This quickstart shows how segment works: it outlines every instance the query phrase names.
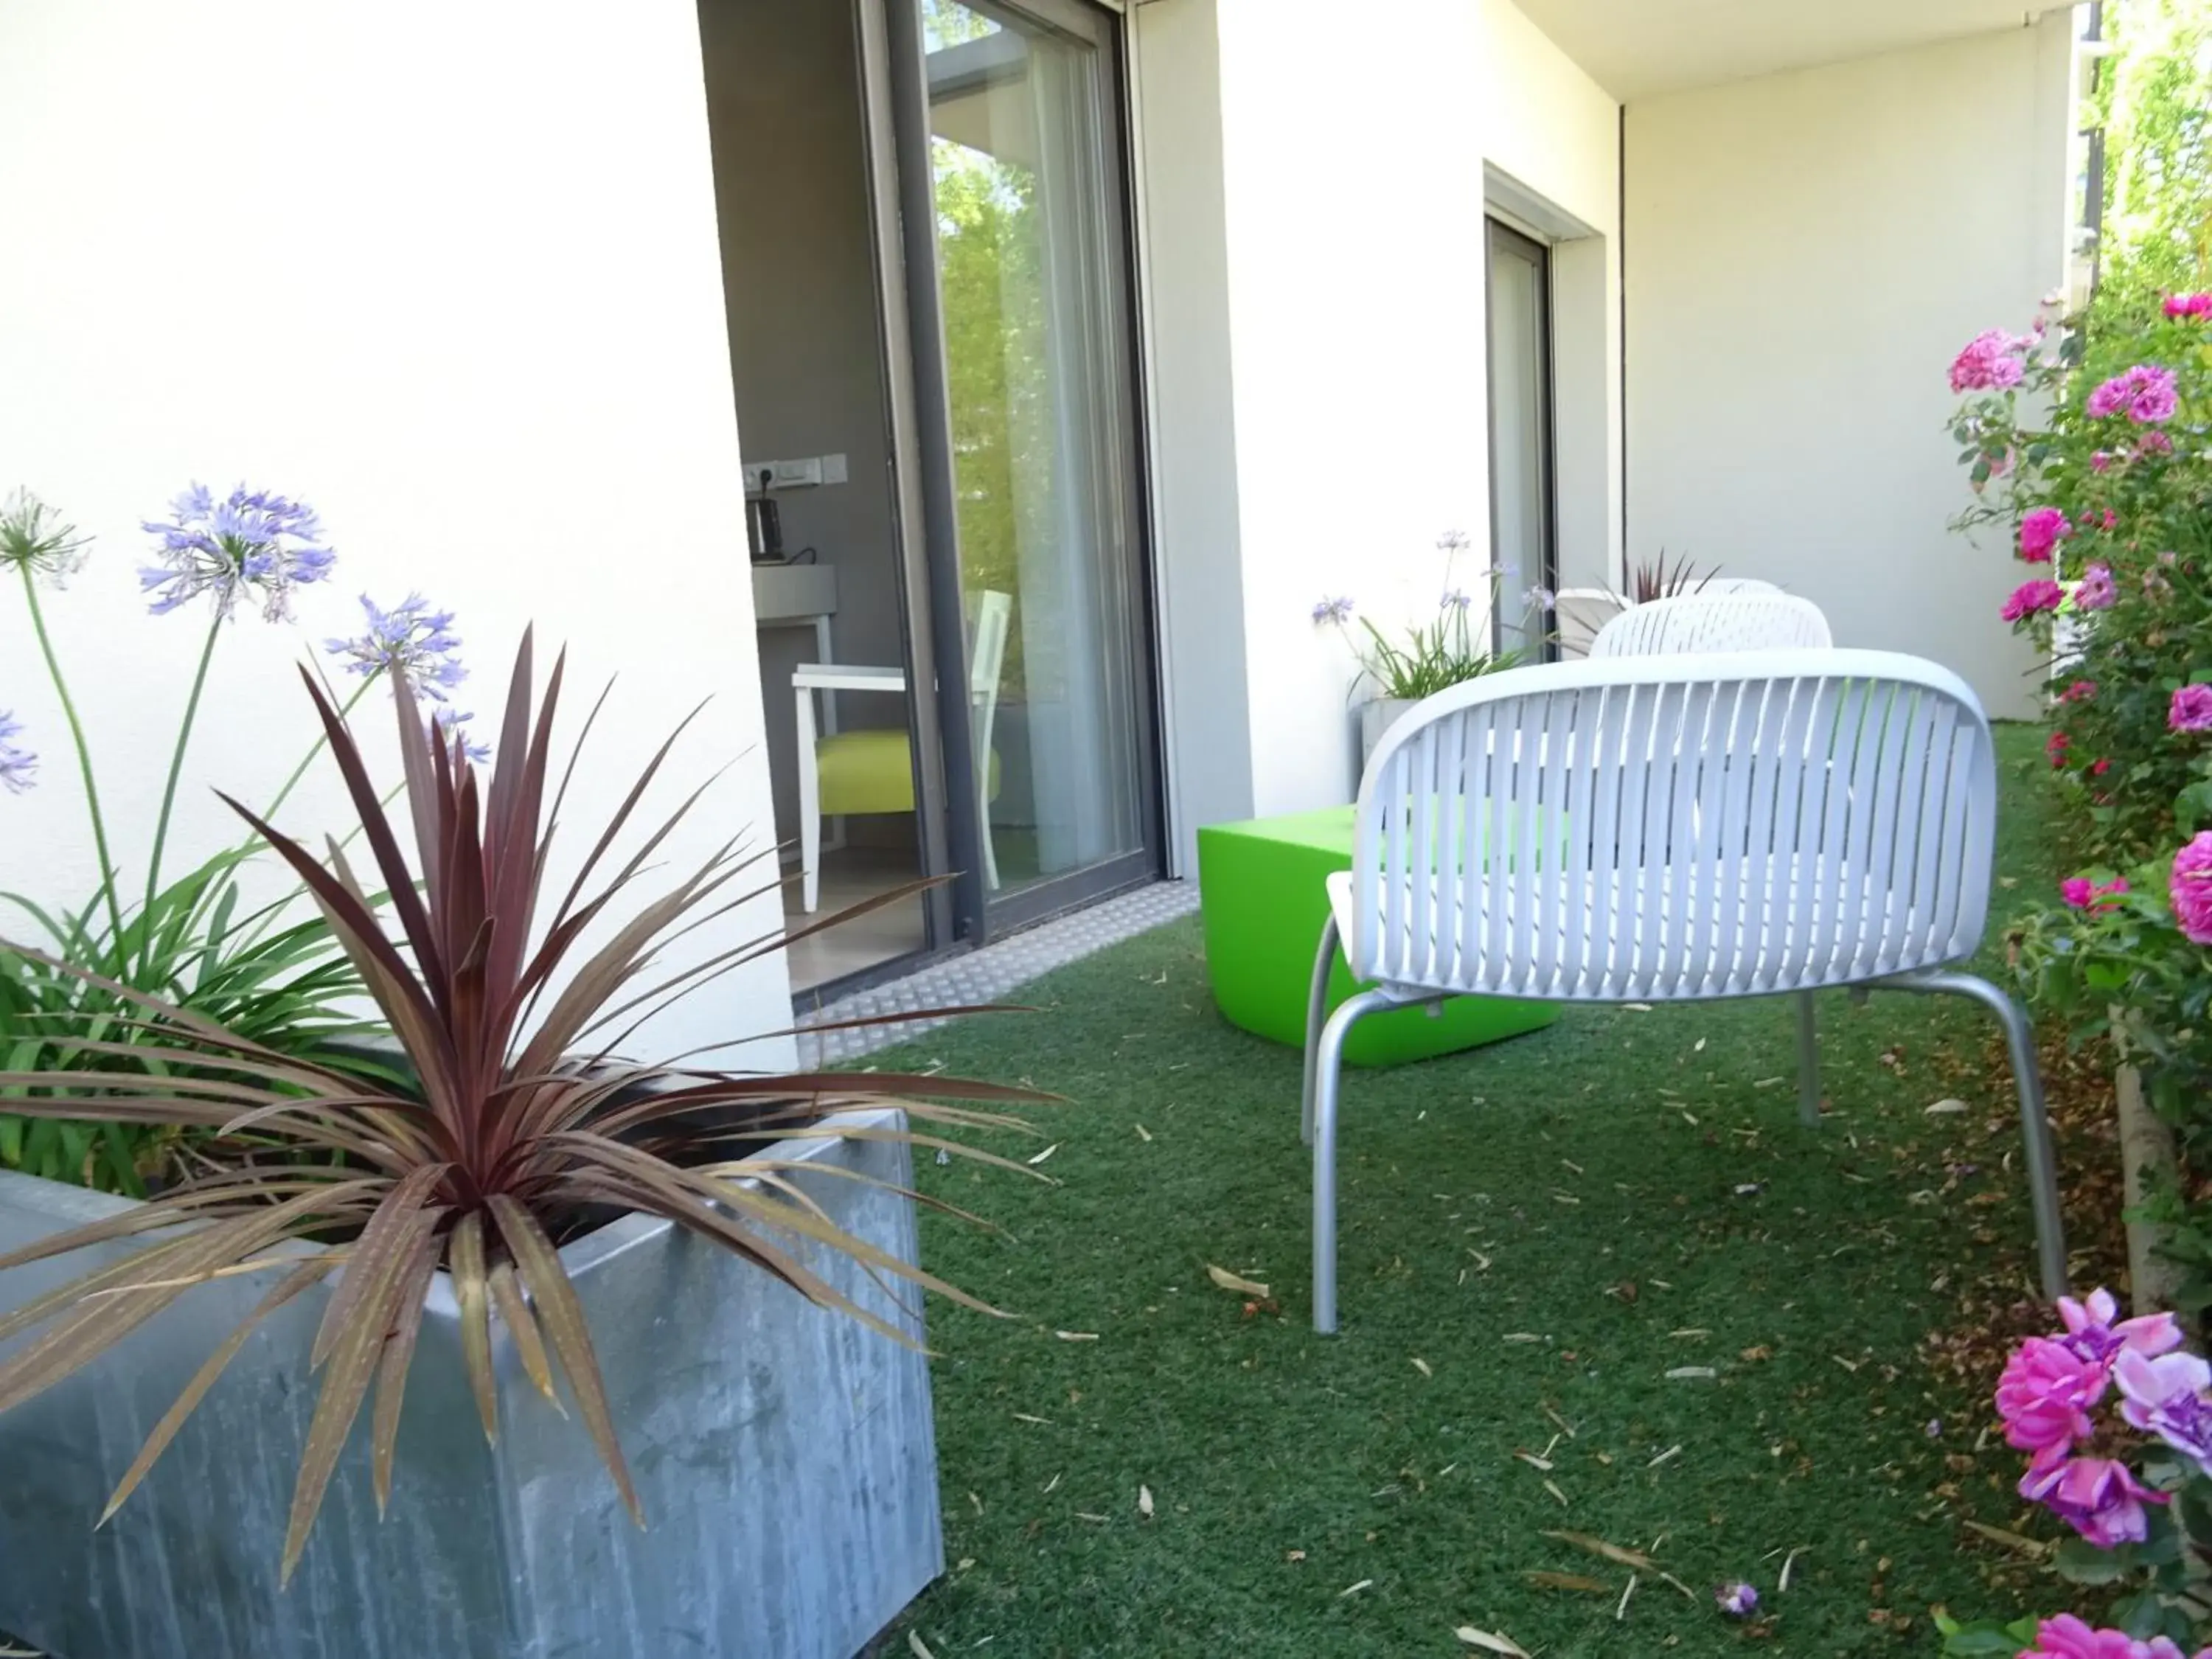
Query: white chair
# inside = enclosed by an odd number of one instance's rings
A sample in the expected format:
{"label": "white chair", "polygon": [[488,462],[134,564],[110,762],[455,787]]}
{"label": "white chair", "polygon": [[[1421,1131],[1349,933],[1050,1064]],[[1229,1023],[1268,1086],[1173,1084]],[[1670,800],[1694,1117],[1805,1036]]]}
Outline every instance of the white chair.
{"label": "white chair", "polygon": [[[915,811],[915,806],[910,733],[903,728],[866,729],[823,735],[819,732],[814,699],[817,694],[851,691],[903,694],[908,687],[902,669],[804,663],[793,674],[796,713],[803,908],[809,915],[818,910],[822,817]],[[986,882],[994,891],[1000,885],[988,814],[999,771],[993,741],[1012,600],[1009,593],[987,590],[975,596],[969,607],[969,714],[975,760],[977,809]]]}
{"label": "white chair", "polygon": [[1588,653],[1589,659],[1772,648],[1826,648],[1833,641],[1824,613],[1810,600],[1771,590],[1686,594],[1650,601],[1624,611],[1601,628]]}
{"label": "white chair", "polygon": [[[1389,730],[1368,764],[1358,796],[1352,869],[1328,879],[1330,904],[1310,1000],[1303,1119],[1312,1152],[1315,1327],[1336,1328],[1335,1159],[1341,1058],[1346,1033],[1368,1013],[1460,995],[1612,1004],[1734,999],[1844,987],[1960,994],[1981,1001],[2003,1022],[2018,1089],[2045,1292],[2065,1291],[2065,1259],[2050,1137],[2029,1021],[1996,986],[1950,968],[1978,948],[1992,884],[1996,783],[1990,728],[1972,690],[1948,670],[1916,658],[1868,651],[1825,650],[1625,659],[1512,670],[1455,687],[1418,705]],[[1324,1021],[1328,971],[1340,938],[1359,991]],[[1819,1121],[1816,1057],[1801,1045],[1801,1105],[1808,1123]]]}

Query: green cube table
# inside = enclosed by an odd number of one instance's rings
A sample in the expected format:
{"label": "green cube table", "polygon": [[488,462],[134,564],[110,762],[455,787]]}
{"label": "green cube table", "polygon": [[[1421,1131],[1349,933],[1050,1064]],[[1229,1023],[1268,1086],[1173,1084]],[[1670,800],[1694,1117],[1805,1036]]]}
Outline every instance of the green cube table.
{"label": "green cube table", "polygon": [[[1316,955],[1329,911],[1325,877],[1351,867],[1354,817],[1349,807],[1206,827],[1198,830],[1200,895],[1207,964],[1216,1004],[1231,1024],[1302,1050],[1305,1041],[1307,1006]],[[1387,1066],[1460,1051],[1545,1027],[1558,1017],[1553,1004],[1490,998],[1453,998],[1434,1014],[1420,1005],[1370,1016],[1352,1028],[1344,1056],[1354,1066]],[[1328,993],[1331,1012],[1350,997],[1357,988],[1340,949]]]}

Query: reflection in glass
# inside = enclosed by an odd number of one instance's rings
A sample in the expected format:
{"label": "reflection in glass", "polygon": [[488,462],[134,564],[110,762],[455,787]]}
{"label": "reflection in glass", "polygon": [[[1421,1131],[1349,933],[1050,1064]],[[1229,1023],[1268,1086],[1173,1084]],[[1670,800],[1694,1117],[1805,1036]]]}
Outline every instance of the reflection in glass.
{"label": "reflection in glass", "polygon": [[1124,295],[1114,240],[1109,112],[1097,47],[1016,14],[942,0],[920,0],[929,78],[939,286],[948,377],[962,579],[972,618],[993,593],[1012,603],[991,725],[988,830],[1002,892],[1142,848],[1128,495],[1130,415]]}

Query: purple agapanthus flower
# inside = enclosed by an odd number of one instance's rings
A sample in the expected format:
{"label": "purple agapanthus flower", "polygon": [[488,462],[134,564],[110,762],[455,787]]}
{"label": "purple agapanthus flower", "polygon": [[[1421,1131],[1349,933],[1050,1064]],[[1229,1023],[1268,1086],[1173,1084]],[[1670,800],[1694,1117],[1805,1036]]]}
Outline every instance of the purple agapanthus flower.
{"label": "purple agapanthus flower", "polygon": [[388,610],[379,607],[365,594],[359,599],[368,623],[362,635],[325,641],[326,651],[346,660],[349,672],[365,678],[382,672],[403,672],[416,690],[440,703],[466,678],[467,671],[459,659],[460,640],[452,631],[453,612],[431,611],[421,595],[410,592],[404,602]]}
{"label": "purple agapanthus flower", "polygon": [[33,787],[37,764],[37,755],[16,745],[14,739],[20,736],[23,728],[9,711],[0,710],[0,788],[20,794]]}
{"label": "purple agapanthus flower", "polygon": [[292,589],[327,579],[336,556],[322,544],[323,530],[313,508],[273,493],[238,489],[219,501],[205,486],[196,483],[173,501],[168,521],[146,521],[142,527],[156,538],[158,564],[141,568],[142,591],[153,596],[149,609],[164,615],[204,594],[211,595],[218,617],[230,617],[242,594],[250,591],[259,598],[264,617],[272,621],[289,619]]}
{"label": "purple agapanthus flower", "polygon": [[489,743],[471,739],[463,728],[474,718],[473,713],[457,711],[447,707],[436,708],[432,714],[440,735],[449,744],[459,743],[466,759],[472,763],[482,764],[489,761],[492,751]]}
{"label": "purple agapanthus flower", "polygon": [[1446,610],[1455,610],[1464,614],[1471,606],[1473,597],[1462,589],[1454,588],[1447,591],[1442,596],[1440,608]]}
{"label": "purple agapanthus flower", "polygon": [[1716,1603],[1723,1613],[1736,1618],[1747,1618],[1758,1607],[1759,1600],[1758,1590],[1747,1582],[1735,1581],[1720,1586],[1715,1592]]}
{"label": "purple agapanthus flower", "polygon": [[19,568],[33,577],[43,577],[58,588],[82,565],[89,538],[80,536],[75,528],[27,489],[17,488],[0,507],[0,568]]}
{"label": "purple agapanthus flower", "polygon": [[1313,620],[1316,624],[1326,623],[1343,624],[1350,620],[1354,611],[1354,602],[1350,597],[1339,597],[1322,600],[1315,606],[1312,612]]}

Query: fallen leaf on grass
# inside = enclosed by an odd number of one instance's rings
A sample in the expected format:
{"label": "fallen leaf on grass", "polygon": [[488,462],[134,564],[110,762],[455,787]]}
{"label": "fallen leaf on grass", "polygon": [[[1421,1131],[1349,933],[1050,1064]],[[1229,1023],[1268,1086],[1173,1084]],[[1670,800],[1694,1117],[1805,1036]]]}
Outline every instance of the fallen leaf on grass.
{"label": "fallen leaf on grass", "polygon": [[1676,1443],[1652,1458],[1647,1464],[1647,1468],[1656,1468],[1680,1454],[1683,1449],[1681,1443]]}
{"label": "fallen leaf on grass", "polygon": [[1415,1356],[1411,1360],[1411,1364],[1425,1377],[1432,1377],[1434,1374],[1431,1366],[1424,1359]]}
{"label": "fallen leaf on grass", "polygon": [[1516,1450],[1513,1455],[1516,1458],[1540,1471],[1549,1473],[1555,1468],[1554,1464],[1544,1457],[1524,1450]]}
{"label": "fallen leaf on grass", "polygon": [[1206,1270],[1209,1277],[1218,1288],[1244,1296],[1264,1299],[1271,1296],[1270,1287],[1266,1284],[1248,1279],[1212,1264],[1207,1264]]}
{"label": "fallen leaf on grass", "polygon": [[1966,1113],[1969,1109],[1966,1102],[1954,1098],[1946,1098],[1934,1103],[1925,1109],[1925,1115],[1954,1115]]}
{"label": "fallen leaf on grass", "polygon": [[1285,1552],[1285,1561],[1293,1564],[1304,1562],[1306,1559],[1306,1552],[1301,1549],[1290,1549]]}
{"label": "fallen leaf on grass", "polygon": [[1026,1160],[1027,1164],[1032,1166],[1040,1165],[1052,1157],[1060,1148],[1060,1143],[1054,1143]]}
{"label": "fallen leaf on grass", "polygon": [[935,1656],[916,1632],[909,1631],[908,1634],[908,1644],[911,1654],[917,1659],[935,1659]]}
{"label": "fallen leaf on grass", "polygon": [[1075,1511],[1076,1517],[1087,1522],[1097,1523],[1104,1523],[1109,1518],[1104,1515],[1079,1511]]}
{"label": "fallen leaf on grass", "polygon": [[1530,1584],[1537,1588],[1590,1594],[1610,1595],[1610,1586],[1585,1576],[1546,1571],[1527,1571],[1523,1576]]}
{"label": "fallen leaf on grass", "polygon": [[1154,1516],[1155,1507],[1153,1497],[1148,1486],[1140,1485],[1138,1499],[1138,1507],[1140,1516],[1150,1520]]}
{"label": "fallen leaf on grass", "polygon": [[1137,1123],[1133,1125],[1137,1134],[1143,1142],[1150,1143],[1152,1139],[1152,1136],[1141,1123]]}
{"label": "fallen leaf on grass", "polygon": [[1547,1478],[1542,1483],[1545,1488],[1559,1503],[1563,1507],[1570,1507],[1569,1500],[1565,1493],[1555,1482]]}
{"label": "fallen leaf on grass", "polygon": [[1707,1366],[1682,1366],[1670,1369],[1665,1374],[1667,1380],[1705,1380],[1716,1378],[1718,1374],[1714,1368]]}
{"label": "fallen leaf on grass", "polygon": [[1016,1420],[1034,1425],[1050,1426],[1050,1420],[1039,1416],[1024,1413],[1013,1413]]}
{"label": "fallen leaf on grass", "polygon": [[1099,1334],[1060,1330],[1055,1332],[1056,1338],[1064,1341],[1077,1342],[1100,1340]]}
{"label": "fallen leaf on grass", "polygon": [[1507,1637],[1498,1633],[1482,1631],[1471,1626],[1461,1626],[1455,1631],[1455,1637],[1464,1644],[1485,1652],[1502,1656],[1508,1659],[1529,1659],[1527,1650]]}
{"label": "fallen leaf on grass", "polygon": [[1639,1571],[1656,1573],[1659,1570],[1653,1560],[1642,1552],[1618,1546],[1591,1534],[1561,1530],[1544,1530],[1541,1535],[1571,1546]]}
{"label": "fallen leaf on grass", "polygon": [[2040,1559],[2051,1553],[2053,1546],[2027,1538],[2021,1534],[1972,1520],[1963,1522],[1969,1529],[2004,1547],[2035,1559]]}
{"label": "fallen leaf on grass", "polygon": [[1771,1360],[1774,1355],[1771,1347],[1766,1345],[1758,1345],[1741,1350],[1739,1358],[1747,1363],[1758,1363]]}
{"label": "fallen leaf on grass", "polygon": [[1374,1582],[1371,1578],[1359,1580],[1338,1593],[1338,1599],[1343,1599],[1370,1587]]}

